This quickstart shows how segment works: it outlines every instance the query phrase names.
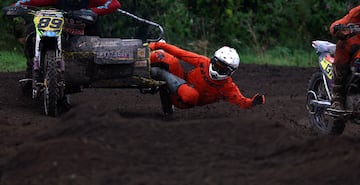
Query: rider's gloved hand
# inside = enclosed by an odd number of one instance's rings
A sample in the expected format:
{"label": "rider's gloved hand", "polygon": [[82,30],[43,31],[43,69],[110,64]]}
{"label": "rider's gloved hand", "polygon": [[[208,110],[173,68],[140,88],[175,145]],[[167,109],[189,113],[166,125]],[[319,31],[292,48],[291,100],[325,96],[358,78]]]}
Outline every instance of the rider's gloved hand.
{"label": "rider's gloved hand", "polygon": [[89,9],[79,9],[81,10],[76,10],[72,11],[73,15],[84,15],[97,16],[97,14],[91,10]]}
{"label": "rider's gloved hand", "polygon": [[339,31],[341,31],[345,29],[346,27],[346,26],[342,24],[338,24],[334,26],[333,29],[333,33],[335,34]]}
{"label": "rider's gloved hand", "polygon": [[252,104],[253,106],[263,104],[265,103],[265,96],[263,95],[255,94],[252,98]]}
{"label": "rider's gloved hand", "polygon": [[351,32],[351,31],[348,26],[342,24],[338,24],[333,27],[333,33],[335,37],[341,40],[345,40],[347,37],[348,39],[348,37]]}
{"label": "rider's gloved hand", "polygon": [[158,47],[158,43],[165,43],[167,42],[163,39],[162,39],[157,42],[150,42],[149,45],[150,50],[153,51],[159,49]]}
{"label": "rider's gloved hand", "polygon": [[156,42],[150,42],[149,45],[150,50],[153,51],[156,49]]}
{"label": "rider's gloved hand", "polygon": [[89,9],[81,9],[79,10],[75,10],[70,12],[71,16],[75,18],[77,18],[86,22],[90,23],[94,23],[96,20],[98,15],[96,13]]}

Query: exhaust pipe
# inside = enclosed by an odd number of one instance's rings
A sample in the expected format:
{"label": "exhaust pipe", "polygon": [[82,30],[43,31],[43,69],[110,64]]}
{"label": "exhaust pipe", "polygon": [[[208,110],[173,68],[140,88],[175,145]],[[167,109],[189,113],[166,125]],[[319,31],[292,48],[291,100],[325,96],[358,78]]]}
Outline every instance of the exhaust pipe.
{"label": "exhaust pipe", "polygon": [[315,114],[317,109],[320,108],[329,108],[331,106],[331,102],[328,100],[319,100],[315,92],[313,91],[308,91],[307,96],[307,110],[308,110],[310,114]]}

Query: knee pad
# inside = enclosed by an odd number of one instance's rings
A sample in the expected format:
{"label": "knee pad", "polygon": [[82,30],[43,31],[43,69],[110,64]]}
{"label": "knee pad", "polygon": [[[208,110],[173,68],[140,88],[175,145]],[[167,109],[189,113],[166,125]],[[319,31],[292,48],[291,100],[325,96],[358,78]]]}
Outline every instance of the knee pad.
{"label": "knee pad", "polygon": [[159,50],[151,52],[150,57],[151,64],[160,62],[164,62],[165,57],[165,53],[164,51],[160,51]]}
{"label": "knee pad", "polygon": [[198,91],[192,87],[191,87],[187,84],[183,84],[178,88],[177,93],[178,95],[181,99],[182,103],[194,106],[197,105],[198,101],[199,95]]}

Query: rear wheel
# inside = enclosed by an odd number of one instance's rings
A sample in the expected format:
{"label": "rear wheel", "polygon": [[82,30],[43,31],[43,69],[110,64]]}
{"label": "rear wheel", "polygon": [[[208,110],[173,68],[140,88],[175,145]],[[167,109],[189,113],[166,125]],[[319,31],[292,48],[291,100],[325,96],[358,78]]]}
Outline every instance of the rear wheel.
{"label": "rear wheel", "polygon": [[312,91],[314,94],[308,93],[307,101],[307,107],[309,111],[309,120],[312,127],[317,133],[324,135],[340,135],[344,131],[345,125],[346,120],[341,119],[330,116],[325,113],[326,108],[322,107],[318,107],[310,105],[310,101],[315,99],[319,100],[330,101],[327,95],[323,77],[321,72],[315,72],[312,76],[308,84],[308,91],[306,92]]}

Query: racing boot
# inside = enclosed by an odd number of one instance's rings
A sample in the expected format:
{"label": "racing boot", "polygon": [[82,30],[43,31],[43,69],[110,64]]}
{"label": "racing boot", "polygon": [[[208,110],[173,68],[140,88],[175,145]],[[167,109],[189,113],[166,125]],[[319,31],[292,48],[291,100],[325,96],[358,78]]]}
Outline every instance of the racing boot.
{"label": "racing boot", "polygon": [[166,81],[166,85],[160,87],[159,91],[162,108],[162,109],[165,115],[172,115],[174,112],[174,106],[172,100],[171,95],[177,92],[178,88],[183,84],[185,84],[185,80],[182,79],[174,75],[168,71],[159,67],[152,67],[151,70],[151,77],[157,80],[159,80]]}
{"label": "racing boot", "polygon": [[172,103],[171,95],[170,91],[167,86],[161,86],[159,90],[160,97],[162,108],[163,113],[166,115],[172,115],[174,112],[174,105]]}
{"label": "racing boot", "polygon": [[344,111],[345,109],[344,104],[345,106],[345,93],[346,95],[345,89],[345,85],[346,79],[350,71],[350,67],[349,64],[344,64],[334,63],[333,66],[333,85],[331,90],[332,92],[332,97],[331,104],[330,108],[336,111]]}

